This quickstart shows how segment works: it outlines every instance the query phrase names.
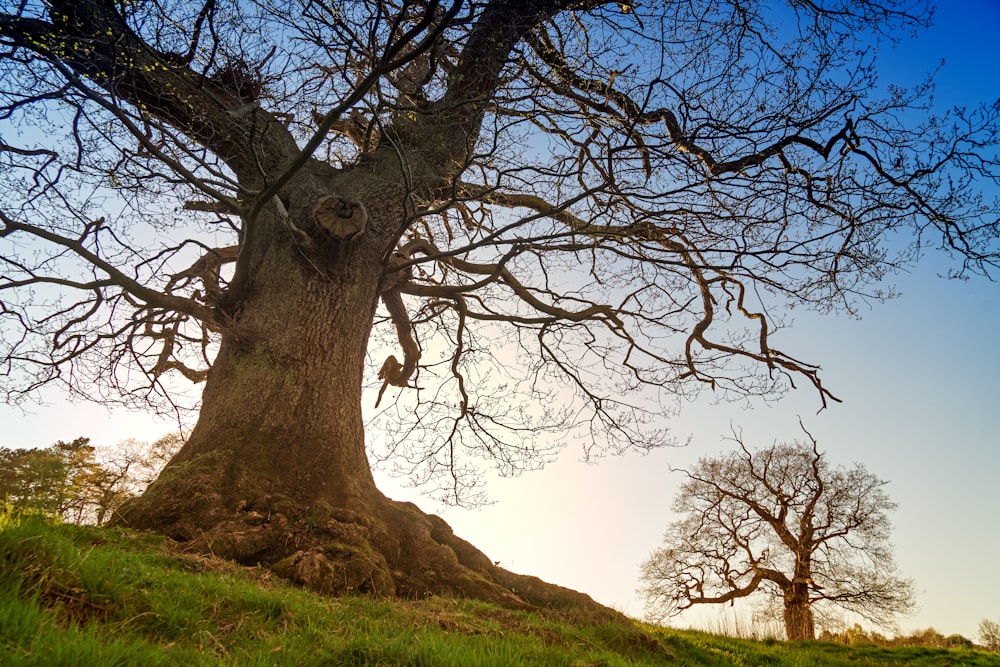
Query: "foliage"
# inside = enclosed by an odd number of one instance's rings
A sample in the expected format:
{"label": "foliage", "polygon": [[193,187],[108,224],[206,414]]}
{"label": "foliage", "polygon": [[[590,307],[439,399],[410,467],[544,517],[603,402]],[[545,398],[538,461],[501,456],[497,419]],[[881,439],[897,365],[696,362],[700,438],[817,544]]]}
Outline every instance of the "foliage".
{"label": "foliage", "polygon": [[178,435],[167,435],[151,444],[130,440],[123,441],[114,447],[100,449],[90,445],[88,438],[78,438],[70,443],[58,442],[48,448],[20,449],[0,448],[0,502],[19,508],[43,512],[77,524],[88,523],[101,524],[108,520],[124,501],[140,494],[182,444]]}
{"label": "foliage", "polygon": [[0,501],[20,507],[28,508],[62,517],[68,520],[80,520],[87,512],[92,500],[90,492],[93,487],[103,483],[104,472],[95,459],[95,449],[86,438],[79,438],[69,443],[60,441],[46,449],[0,449]]}
{"label": "foliage", "polygon": [[293,588],[256,569],[179,552],[162,539],[126,531],[55,524],[42,516],[0,512],[0,662],[11,667],[73,665],[77,667],[171,665],[222,666],[343,665],[498,666],[521,664],[630,666],[674,664],[736,666],[768,664],[774,667],[850,665],[930,667],[968,665],[998,667],[1000,656],[961,649],[848,647],[825,644],[806,645],[729,639],[704,633],[640,625],[627,620],[596,624],[568,613],[511,611],[476,602],[447,598],[395,601],[348,597],[333,600]]}
{"label": "foliage", "polygon": [[794,639],[812,639],[815,634],[812,605],[831,606],[855,613],[876,624],[888,624],[894,615],[908,611],[913,605],[912,583],[898,577],[888,539],[890,528],[888,514],[895,506],[883,489],[886,484],[857,463],[848,468],[830,466],[810,435],[809,441],[775,445],[751,452],[738,437],[739,450],[721,456],[701,458],[691,470],[683,471],[687,479],[675,497],[674,510],[681,516],[667,528],[663,545],[643,565],[641,578],[651,615],[673,615],[700,604],[722,604],[758,593],[772,598],[783,610],[787,636]]}

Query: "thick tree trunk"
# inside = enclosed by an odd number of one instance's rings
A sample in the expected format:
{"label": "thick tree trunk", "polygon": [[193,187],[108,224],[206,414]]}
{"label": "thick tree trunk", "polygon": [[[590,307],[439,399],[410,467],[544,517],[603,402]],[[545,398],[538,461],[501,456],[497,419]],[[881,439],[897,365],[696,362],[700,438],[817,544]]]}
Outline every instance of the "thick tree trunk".
{"label": "thick tree trunk", "polygon": [[582,594],[504,571],[468,543],[456,537],[442,519],[424,514],[411,504],[392,502],[377,491],[366,456],[361,406],[362,373],[383,263],[382,250],[361,239],[332,245],[325,256],[305,259],[307,253],[279,235],[288,230],[275,223],[266,228],[276,237],[263,241],[237,322],[225,335],[206,383],[199,420],[187,443],[145,495],[122,510],[121,521],[134,527],[154,530],[202,551],[250,565],[265,564],[281,575],[323,593],[337,594],[349,592],[414,597],[430,594],[454,594],[480,598],[516,607],[557,606],[613,614]]}
{"label": "thick tree trunk", "polygon": [[[220,158],[240,183],[227,208],[242,208],[245,216],[236,268],[213,325],[229,317],[217,357],[206,381],[199,420],[188,442],[144,496],[121,511],[121,522],[165,533],[194,547],[251,564],[268,564],[287,577],[326,592],[356,591],[403,595],[454,592],[520,605],[558,603],[597,607],[589,598],[499,570],[482,554],[455,537],[441,520],[421,514],[414,506],[387,501],[375,487],[366,458],[361,409],[362,369],[382,271],[419,202],[434,202],[468,165],[484,114],[516,44],[535,26],[576,3],[546,0],[487,3],[471,12],[472,26],[441,101],[402,107],[387,123],[381,144],[357,163],[338,169],[309,157],[317,148],[319,135],[302,147],[283,121],[256,103],[263,82],[235,72],[194,71],[145,42],[111,1],[52,0],[49,26],[32,18],[14,25],[29,36],[21,45],[57,59],[116,98],[142,110]],[[434,26],[422,24],[392,37],[381,66],[405,63],[408,49],[415,58],[432,46]],[[346,240],[340,230],[343,207],[336,203],[319,219],[321,199],[332,194],[335,202],[361,202],[368,209],[368,230],[358,239]],[[393,11],[370,25],[398,28]],[[353,104],[372,92],[360,87],[343,100]],[[319,123],[325,133],[336,119],[332,115]]]}
{"label": "thick tree trunk", "polygon": [[784,593],[784,617],[787,639],[791,641],[810,641],[815,639],[815,631],[813,614],[811,609],[808,584],[796,582],[790,585]]}

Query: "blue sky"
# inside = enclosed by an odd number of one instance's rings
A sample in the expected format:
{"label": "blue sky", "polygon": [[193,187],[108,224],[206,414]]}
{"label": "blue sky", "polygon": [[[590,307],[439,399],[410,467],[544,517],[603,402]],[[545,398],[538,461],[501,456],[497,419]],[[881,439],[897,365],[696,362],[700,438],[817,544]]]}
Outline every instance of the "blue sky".
{"label": "blue sky", "polygon": [[[772,343],[794,355],[822,363],[826,384],[845,401],[819,414],[817,395],[805,386],[774,405],[713,405],[708,396],[687,407],[671,424],[676,436],[692,438],[689,447],[600,460],[595,464],[580,463],[580,451],[568,448],[556,464],[516,479],[492,480],[488,489],[496,504],[476,510],[449,509],[441,513],[458,533],[506,567],[589,593],[600,601],[637,616],[643,610],[635,590],[639,565],[659,543],[663,529],[671,519],[670,504],[680,477],[668,471],[731,447],[722,440],[738,427],[749,443],[763,445],[800,436],[800,417],[834,463],[859,462],[890,483],[888,491],[899,507],[894,516],[897,561],[905,575],[915,580],[920,610],[899,623],[903,631],[932,626],[942,632],[974,637],[979,620],[1000,616],[1000,484],[996,482],[1000,466],[1000,355],[995,342],[1000,324],[1000,284],[983,279],[965,283],[938,278],[948,267],[941,257],[930,255],[913,271],[890,279],[903,296],[886,304],[876,305],[859,320],[803,314]],[[938,81],[936,101],[939,109],[998,98],[1000,86],[996,41],[1000,31],[1000,0],[956,0],[939,8],[935,26],[919,38],[880,54],[884,82],[915,83],[945,59]],[[107,444],[129,437],[152,440],[172,428],[143,414],[109,413],[97,405],[66,405],[59,396],[50,396],[51,406],[34,408],[29,415],[0,405],[1,446],[43,446],[83,435]],[[413,500],[429,511],[441,510],[416,491],[400,488],[395,480],[380,478],[380,486],[392,497]],[[679,626],[696,620],[680,617]]]}
{"label": "blue sky", "polygon": [[[497,505],[478,511],[450,510],[444,514],[455,530],[509,567],[588,592],[601,601],[635,615],[642,612],[641,600],[634,594],[638,566],[659,543],[662,531],[672,517],[669,507],[681,477],[668,471],[733,446],[723,440],[737,427],[749,443],[763,446],[800,437],[799,417],[835,464],[861,463],[889,483],[888,492],[900,506],[893,516],[897,562],[904,575],[915,580],[919,611],[899,622],[902,631],[929,627],[974,638],[979,620],[1000,617],[1000,485],[996,482],[1000,464],[1000,353],[995,344],[1000,326],[1000,283],[983,280],[960,282],[940,278],[949,268],[944,258],[930,253],[912,272],[889,279],[903,296],[885,304],[875,304],[860,320],[804,314],[772,344],[822,364],[826,385],[845,401],[818,414],[818,397],[806,387],[769,406],[712,405],[708,396],[686,409],[672,424],[676,435],[692,437],[689,447],[586,464],[573,461],[574,451],[542,472],[493,484]],[[933,29],[880,54],[883,83],[914,84],[942,62],[935,99],[938,110],[1000,98],[996,37],[1000,32],[1000,0],[953,2],[939,8]],[[682,616],[678,625],[703,621]]]}

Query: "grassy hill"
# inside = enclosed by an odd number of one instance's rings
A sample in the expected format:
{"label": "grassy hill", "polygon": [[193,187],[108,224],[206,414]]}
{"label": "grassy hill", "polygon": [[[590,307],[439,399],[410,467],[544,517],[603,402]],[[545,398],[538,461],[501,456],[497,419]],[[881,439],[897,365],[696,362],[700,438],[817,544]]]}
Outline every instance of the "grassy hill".
{"label": "grassy hill", "polygon": [[438,598],[410,601],[320,597],[268,577],[268,573],[181,552],[160,538],[118,530],[52,524],[40,517],[0,511],[0,664],[52,666],[257,665],[388,665],[473,667],[479,665],[611,666],[622,665],[935,665],[1000,665],[1000,654],[957,649],[849,647],[830,644],[792,644],[739,640],[703,633],[651,627],[629,621],[593,624],[564,612],[516,612],[472,601]]}

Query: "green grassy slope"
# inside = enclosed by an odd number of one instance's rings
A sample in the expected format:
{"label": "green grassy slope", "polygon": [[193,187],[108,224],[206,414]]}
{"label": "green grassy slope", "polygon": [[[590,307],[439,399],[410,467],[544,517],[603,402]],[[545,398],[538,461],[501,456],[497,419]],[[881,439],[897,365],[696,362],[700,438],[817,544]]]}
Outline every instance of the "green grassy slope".
{"label": "green grassy slope", "polygon": [[438,598],[415,601],[323,598],[270,579],[267,573],[181,553],[159,538],[122,531],[52,524],[37,516],[22,516],[0,511],[0,665],[89,666],[138,665],[392,665],[473,667],[479,665],[611,666],[620,665],[1000,665],[1000,655],[964,650],[846,647],[827,644],[793,645],[732,639],[703,633],[649,627],[630,622],[592,624],[564,613],[521,613],[470,601]]}

